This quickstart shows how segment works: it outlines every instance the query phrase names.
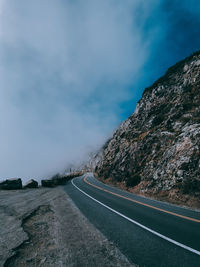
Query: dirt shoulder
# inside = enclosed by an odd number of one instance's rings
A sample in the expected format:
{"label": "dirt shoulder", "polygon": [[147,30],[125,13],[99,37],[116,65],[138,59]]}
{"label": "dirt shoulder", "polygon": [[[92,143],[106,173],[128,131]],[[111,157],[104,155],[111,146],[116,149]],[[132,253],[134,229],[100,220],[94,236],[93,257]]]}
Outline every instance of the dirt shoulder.
{"label": "dirt shoulder", "polygon": [[76,207],[69,197],[61,188],[48,189],[42,188],[36,189],[5,191],[0,191],[0,229],[1,233],[0,242],[0,266],[20,267],[23,266],[88,266],[135,266],[129,262],[125,256],[95,228],[89,222]]}
{"label": "dirt shoulder", "polygon": [[200,203],[199,198],[192,196],[188,194],[181,194],[178,190],[174,189],[172,189],[168,192],[161,190],[160,191],[155,193],[154,191],[150,190],[145,190],[145,191],[141,189],[145,182],[138,185],[134,187],[127,187],[124,182],[116,182],[109,178],[105,179],[103,177],[99,177],[95,174],[95,178],[105,184],[113,186],[128,192],[145,197],[154,199],[160,201],[162,201],[173,204],[183,207],[192,209],[200,211]]}

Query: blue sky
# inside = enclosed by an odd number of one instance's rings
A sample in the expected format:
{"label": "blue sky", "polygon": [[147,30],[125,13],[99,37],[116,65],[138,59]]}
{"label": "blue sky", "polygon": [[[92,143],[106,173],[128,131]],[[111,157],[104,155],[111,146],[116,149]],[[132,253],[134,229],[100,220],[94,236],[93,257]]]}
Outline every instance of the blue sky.
{"label": "blue sky", "polygon": [[145,22],[142,31],[144,40],[151,35],[151,30],[155,28],[157,24],[161,24],[161,29],[160,36],[156,36],[154,43],[155,44],[150,46],[150,53],[142,68],[141,75],[136,83],[133,80],[133,84],[130,88],[132,97],[128,101],[121,104],[123,109],[122,117],[125,118],[131,114],[133,110],[133,103],[134,105],[139,98],[140,100],[144,88],[149,86],[156,80],[166,72],[169,67],[188,56],[192,53],[200,49],[200,1],[193,0],[191,1],[167,0],[165,1],[156,1],[160,3],[158,10],[155,12],[150,13],[149,17]]}
{"label": "blue sky", "polygon": [[122,120],[126,119],[134,110],[137,102],[140,98],[145,87],[149,86],[157,79],[164,74],[168,67],[199,49],[200,45],[199,31],[200,27],[200,0],[183,1],[177,0],[75,0],[42,0],[26,1],[0,0],[0,105],[1,111],[0,115],[1,127],[0,144],[1,148],[0,155],[1,164],[0,173],[0,179],[19,176],[26,180],[30,178],[41,178],[63,170],[71,163],[77,163],[87,159],[88,153],[100,147],[116,128]]}

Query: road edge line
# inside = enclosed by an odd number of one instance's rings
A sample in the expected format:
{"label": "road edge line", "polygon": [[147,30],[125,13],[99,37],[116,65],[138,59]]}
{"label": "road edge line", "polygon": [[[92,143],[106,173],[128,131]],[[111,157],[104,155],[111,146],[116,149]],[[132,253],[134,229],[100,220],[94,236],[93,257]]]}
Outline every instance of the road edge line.
{"label": "road edge line", "polygon": [[98,203],[104,207],[120,216],[134,224],[142,228],[159,237],[182,248],[187,250],[191,252],[200,256],[200,251],[194,249],[176,241],[161,234],[141,224],[117,211],[108,206],[104,204],[98,200],[94,198],[85,192],[76,185],[74,184],[73,180],[71,180],[72,185],[77,189],[88,197],[92,199],[94,201]]}
{"label": "road edge line", "polygon": [[183,219],[195,222],[200,223],[200,220],[195,218],[190,217],[183,215],[170,211],[154,206],[147,203],[146,203],[136,200],[130,198],[119,194],[108,190],[94,184],[93,184],[87,180],[87,179],[86,175],[83,180],[84,182],[93,187],[108,193],[116,196],[127,200],[137,204],[140,205],[153,209],[157,210],[161,212],[169,214],[174,216],[179,217]]}

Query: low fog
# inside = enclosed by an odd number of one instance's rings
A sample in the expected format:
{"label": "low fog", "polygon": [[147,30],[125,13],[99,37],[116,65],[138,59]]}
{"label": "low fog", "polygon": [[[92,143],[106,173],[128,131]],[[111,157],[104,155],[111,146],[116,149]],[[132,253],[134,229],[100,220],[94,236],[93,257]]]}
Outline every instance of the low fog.
{"label": "low fog", "polygon": [[[154,23],[148,30],[148,35],[144,36],[145,22],[153,13],[157,14],[163,1],[152,0],[148,1],[137,0],[133,1],[129,0],[81,0],[34,0],[30,1],[0,0],[0,119],[1,123],[0,140],[0,179],[20,177],[25,181],[31,178],[39,179],[64,170],[71,163],[77,164],[86,159],[89,152],[98,149],[121,121],[121,104],[130,97],[130,86],[133,86],[150,54],[151,48],[164,40],[168,20],[161,16],[158,23]],[[133,88],[131,94],[135,95]],[[189,4],[186,8],[190,9]]]}

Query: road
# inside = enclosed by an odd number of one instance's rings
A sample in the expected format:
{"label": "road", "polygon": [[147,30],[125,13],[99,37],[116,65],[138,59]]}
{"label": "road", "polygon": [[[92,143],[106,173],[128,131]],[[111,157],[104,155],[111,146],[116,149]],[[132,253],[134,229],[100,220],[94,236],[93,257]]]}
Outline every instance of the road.
{"label": "road", "polygon": [[200,267],[200,212],[189,209],[183,208],[163,202],[157,201],[147,198],[129,193],[102,183],[94,178],[92,174],[88,174],[74,179],[65,186],[64,189],[84,215],[88,218],[90,222],[104,234],[109,240],[113,242],[130,261],[137,264],[142,267],[160,267],[164,266],[171,267]]}

